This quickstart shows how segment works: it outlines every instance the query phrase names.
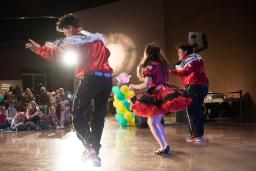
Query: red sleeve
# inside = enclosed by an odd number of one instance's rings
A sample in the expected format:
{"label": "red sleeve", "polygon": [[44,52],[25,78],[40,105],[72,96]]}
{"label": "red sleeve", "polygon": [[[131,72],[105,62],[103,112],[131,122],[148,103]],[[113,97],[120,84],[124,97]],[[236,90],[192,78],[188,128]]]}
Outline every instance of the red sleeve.
{"label": "red sleeve", "polygon": [[144,68],[143,69],[143,76],[146,77],[151,77],[155,76],[155,74],[154,69],[152,65],[148,65]]}
{"label": "red sleeve", "polygon": [[175,75],[181,76],[185,76],[189,75],[189,74],[186,69],[187,67],[185,69],[181,70],[172,70],[171,73]]}
{"label": "red sleeve", "polygon": [[56,54],[62,51],[62,48],[58,47],[54,48],[49,47],[45,45],[41,47],[36,49],[35,53],[38,55],[39,55],[43,58],[47,60],[52,60],[55,55],[56,57]]}
{"label": "red sleeve", "polygon": [[204,67],[203,66],[203,62],[201,61],[195,61],[197,62],[192,62],[191,65],[186,66],[183,70],[172,70],[171,72],[176,75],[183,76],[188,76],[190,73],[195,72],[202,72]]}

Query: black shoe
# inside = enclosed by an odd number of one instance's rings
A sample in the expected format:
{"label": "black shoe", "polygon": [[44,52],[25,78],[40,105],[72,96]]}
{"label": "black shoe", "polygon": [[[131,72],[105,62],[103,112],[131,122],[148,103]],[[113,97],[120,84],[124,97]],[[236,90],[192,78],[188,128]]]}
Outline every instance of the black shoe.
{"label": "black shoe", "polygon": [[168,154],[170,151],[170,146],[169,145],[163,148],[164,149],[159,149],[155,151],[154,150],[154,154],[159,155]]}
{"label": "black shoe", "polygon": [[170,146],[169,145],[165,147],[164,150],[164,154],[169,154],[170,152]]}
{"label": "black shoe", "polygon": [[94,151],[89,151],[87,156],[89,157],[87,158],[91,160],[94,167],[100,167],[101,165],[101,160],[97,153],[93,150]]}

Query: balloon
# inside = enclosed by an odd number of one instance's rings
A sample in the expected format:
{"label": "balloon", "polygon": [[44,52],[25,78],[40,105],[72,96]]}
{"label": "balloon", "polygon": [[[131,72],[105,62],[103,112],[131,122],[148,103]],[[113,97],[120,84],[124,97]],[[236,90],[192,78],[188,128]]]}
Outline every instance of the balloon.
{"label": "balloon", "polygon": [[116,94],[120,92],[120,90],[118,86],[114,86],[112,89],[112,91],[115,95]]}
{"label": "balloon", "polygon": [[130,99],[131,97],[135,96],[135,93],[132,91],[128,91],[127,93],[126,91],[125,97],[126,99]]}
{"label": "balloon", "polygon": [[122,101],[120,100],[116,100],[117,106],[118,107],[123,105]]}
{"label": "balloon", "polygon": [[117,108],[123,105],[122,102],[123,101],[118,100],[114,100],[113,105],[116,109]]}
{"label": "balloon", "polygon": [[125,127],[127,126],[128,122],[124,119],[119,122],[120,126]]}
{"label": "balloon", "polygon": [[122,85],[120,89],[121,91],[121,92],[125,94],[125,93],[129,91],[129,89],[127,85],[123,85],[123,87]]}
{"label": "balloon", "polygon": [[118,100],[124,100],[125,98],[124,94],[120,92],[119,92],[115,94],[117,95],[116,96]]}
{"label": "balloon", "polygon": [[126,107],[129,112],[130,110],[130,104],[126,99],[122,101],[122,104]]}
{"label": "balloon", "polygon": [[135,126],[136,125],[135,120],[135,119],[134,117],[131,121],[131,126]]}
{"label": "balloon", "polygon": [[124,119],[124,116],[118,113],[115,115],[116,120],[119,122]]}
{"label": "balloon", "polygon": [[126,112],[125,114],[124,112],[124,117],[127,121],[131,121],[132,120],[132,116],[131,112]]}
{"label": "balloon", "polygon": [[122,106],[118,106],[117,109],[118,113],[123,114],[128,111],[126,109],[122,104]]}
{"label": "balloon", "polygon": [[130,91],[127,85],[124,85],[119,88],[118,86],[114,86],[112,89],[112,91],[114,94],[114,98],[113,105],[116,109],[116,113],[115,118],[118,122],[121,127],[134,126],[135,126],[135,115],[131,112],[130,108],[130,104],[128,100],[129,99],[135,95],[136,94],[132,91]]}
{"label": "balloon", "polygon": [[116,108],[118,106],[117,101],[114,101],[113,104],[114,107]]}

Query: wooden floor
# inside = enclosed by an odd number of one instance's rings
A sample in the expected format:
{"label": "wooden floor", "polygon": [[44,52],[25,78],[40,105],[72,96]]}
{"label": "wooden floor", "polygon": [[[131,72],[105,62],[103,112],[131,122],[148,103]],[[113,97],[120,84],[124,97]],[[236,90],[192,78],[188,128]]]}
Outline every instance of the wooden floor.
{"label": "wooden floor", "polygon": [[256,171],[256,124],[246,125],[242,127],[240,124],[220,123],[208,123],[206,126],[206,140],[204,144],[198,145],[185,143],[185,139],[188,135],[186,125],[182,126],[167,126],[166,129],[168,139],[172,149],[172,153],[168,157],[155,156],[152,151],[158,147],[151,134],[149,129],[126,128],[126,129],[120,128],[114,118],[111,117],[106,120],[102,141],[103,146],[101,150],[102,168],[93,168],[81,162],[81,158],[83,147],[70,127],[63,130],[50,130],[38,132],[23,132],[9,133],[5,132],[0,137],[0,171],[78,171],[101,170],[112,171],[116,170],[133,171],[148,171],[152,170],[157,171],[184,171],[188,170],[195,171],[214,171],[218,170],[229,171]]}

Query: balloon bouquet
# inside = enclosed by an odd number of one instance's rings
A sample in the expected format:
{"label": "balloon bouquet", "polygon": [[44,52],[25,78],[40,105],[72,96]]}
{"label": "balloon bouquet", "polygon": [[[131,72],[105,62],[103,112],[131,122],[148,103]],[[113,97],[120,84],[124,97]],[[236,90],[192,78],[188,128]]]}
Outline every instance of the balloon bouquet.
{"label": "balloon bouquet", "polygon": [[117,86],[114,86],[112,89],[113,94],[114,92],[114,98],[113,105],[116,109],[116,113],[115,117],[121,127],[134,126],[135,126],[135,116],[130,109],[130,104],[129,99],[135,95],[135,94],[133,91],[129,90],[128,86],[126,85],[129,81],[131,76],[126,73],[121,73],[116,77],[118,82]]}

